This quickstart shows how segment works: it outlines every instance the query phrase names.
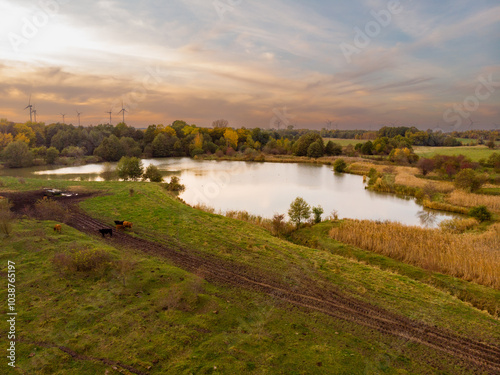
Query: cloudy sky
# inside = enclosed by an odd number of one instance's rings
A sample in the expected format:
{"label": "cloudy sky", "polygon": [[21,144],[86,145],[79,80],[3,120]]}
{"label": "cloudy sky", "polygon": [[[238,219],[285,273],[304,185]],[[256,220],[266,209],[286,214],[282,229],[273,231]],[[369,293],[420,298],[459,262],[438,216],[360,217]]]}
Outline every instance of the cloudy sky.
{"label": "cloudy sky", "polygon": [[340,128],[375,129],[383,125],[415,125],[421,128],[440,128],[445,131],[500,127],[500,3],[496,0],[361,0],[357,1],[297,0],[86,0],[0,0],[0,117],[22,122],[30,118],[28,110],[23,110],[31,93],[40,120],[49,123],[62,121],[61,113],[66,113],[66,123],[77,123],[76,111],[81,111],[81,125],[109,122],[107,111],[112,111],[112,123],[118,122],[123,101],[127,123],[139,127],[182,119],[200,126],[209,126],[214,119],[225,118],[234,126],[270,128],[278,123],[299,127],[322,128],[328,119]]}

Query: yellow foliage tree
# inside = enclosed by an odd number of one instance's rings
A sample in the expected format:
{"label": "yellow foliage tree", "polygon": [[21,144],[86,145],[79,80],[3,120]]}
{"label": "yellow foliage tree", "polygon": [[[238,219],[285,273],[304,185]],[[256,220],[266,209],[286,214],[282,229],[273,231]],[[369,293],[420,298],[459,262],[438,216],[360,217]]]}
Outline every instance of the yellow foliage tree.
{"label": "yellow foliage tree", "polygon": [[9,133],[3,134],[5,133],[0,133],[0,149],[2,149],[6,147],[7,145],[13,141],[13,138],[11,134]]}
{"label": "yellow foliage tree", "polygon": [[224,133],[224,138],[225,138],[228,145],[232,147],[236,150],[238,143],[238,133],[234,130],[230,128],[228,128]]}
{"label": "yellow foliage tree", "polygon": [[22,133],[16,134],[15,141],[21,141],[27,144],[28,146],[30,143],[30,141],[26,135]]}
{"label": "yellow foliage tree", "polygon": [[195,148],[203,149],[203,135],[198,132],[195,137],[193,141]]}
{"label": "yellow foliage tree", "polygon": [[[16,124],[14,127],[15,132],[17,133],[16,140],[20,140],[24,141],[29,144],[34,144],[34,143],[36,139],[36,135],[32,128],[31,128],[25,124]],[[24,135],[25,139],[29,140],[26,142],[22,137],[18,139],[18,135],[19,137],[20,135]]]}
{"label": "yellow foliage tree", "polygon": [[170,126],[168,126],[160,130],[160,132],[167,134],[173,137],[177,135],[176,131]]}

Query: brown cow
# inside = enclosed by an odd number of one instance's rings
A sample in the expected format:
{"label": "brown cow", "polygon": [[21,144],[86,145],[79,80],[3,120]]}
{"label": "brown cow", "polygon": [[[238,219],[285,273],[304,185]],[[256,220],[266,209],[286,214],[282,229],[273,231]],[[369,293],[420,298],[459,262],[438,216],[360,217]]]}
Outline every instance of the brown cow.
{"label": "brown cow", "polygon": [[62,227],[60,224],[56,224],[54,227],[54,231],[58,231],[56,232],[61,233]]}
{"label": "brown cow", "polygon": [[132,222],[124,221],[123,224],[124,227],[127,228],[132,228],[133,223]]}

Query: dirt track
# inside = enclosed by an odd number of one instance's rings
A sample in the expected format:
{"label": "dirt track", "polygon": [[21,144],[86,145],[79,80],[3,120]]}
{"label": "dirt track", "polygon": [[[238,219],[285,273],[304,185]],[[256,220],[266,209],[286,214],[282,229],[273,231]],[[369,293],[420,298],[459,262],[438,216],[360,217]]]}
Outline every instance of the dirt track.
{"label": "dirt track", "polygon": [[[167,258],[181,268],[199,275],[209,281],[221,283],[261,292],[294,305],[309,309],[375,329],[380,332],[416,342],[457,357],[476,368],[494,374],[500,374],[500,347],[480,342],[453,334],[442,329],[430,326],[384,310],[364,302],[336,292],[330,285],[319,286],[317,282],[305,279],[299,287],[292,287],[279,282],[268,274],[208,256],[194,250],[184,248],[175,244],[165,245],[132,236],[122,231],[113,231],[113,237],[105,240],[117,247],[128,247],[140,250],[146,253]],[[75,203],[84,197],[60,199],[70,208],[72,215],[69,225],[80,231],[93,235],[99,235],[98,229],[113,228],[87,215],[77,208]],[[20,208],[33,202],[33,195],[29,198],[25,196],[10,197],[15,203],[14,207]],[[24,204],[16,204],[16,198]]]}

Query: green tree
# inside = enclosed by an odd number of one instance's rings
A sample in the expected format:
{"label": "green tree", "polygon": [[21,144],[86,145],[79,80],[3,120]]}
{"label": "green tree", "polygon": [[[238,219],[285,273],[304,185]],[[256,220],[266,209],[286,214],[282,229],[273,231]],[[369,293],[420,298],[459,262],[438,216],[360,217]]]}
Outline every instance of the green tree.
{"label": "green tree", "polygon": [[121,143],[119,139],[114,135],[110,135],[109,137],[105,138],[99,146],[95,149],[94,154],[100,157],[105,161],[117,161],[125,155],[125,152]]}
{"label": "green tree", "polygon": [[347,164],[344,159],[340,158],[334,162],[333,168],[334,166],[334,171],[338,173],[343,173],[347,167]]}
{"label": "green tree", "polygon": [[319,205],[317,207],[313,207],[312,210],[312,212],[314,216],[314,221],[316,224],[321,222],[322,221],[321,216],[324,212],[323,208]]}
{"label": "green tree", "polygon": [[373,151],[373,143],[370,141],[366,141],[361,147],[361,153],[365,155],[372,155]]}
{"label": "green tree", "polygon": [[322,154],[324,151],[324,147],[322,137],[318,134],[313,132],[309,132],[301,136],[294,146],[294,152],[296,156],[307,156],[309,147],[311,144],[317,141],[320,142],[322,149]]}
{"label": "green tree", "polygon": [[23,141],[15,141],[10,143],[9,143],[2,153],[2,156],[8,167],[13,168],[18,168],[31,166],[33,163],[33,155],[29,149],[28,145]]}
{"label": "green tree", "polygon": [[51,147],[46,150],[45,158],[45,162],[50,165],[55,163],[56,160],[59,156],[59,150],[54,147]]}
{"label": "green tree", "polygon": [[331,156],[337,156],[342,154],[342,147],[338,144],[335,143],[329,140],[325,147],[325,154]]}
{"label": "green tree", "polygon": [[488,180],[486,176],[477,174],[473,169],[468,168],[461,171],[456,175],[454,183],[455,187],[470,192],[474,192],[480,189],[483,184]]}
{"label": "green tree", "polygon": [[299,227],[302,221],[302,219],[307,220],[311,214],[311,210],[310,205],[306,203],[304,199],[298,196],[291,204],[289,209],[288,214],[292,222],[293,222]]}
{"label": "green tree", "polygon": [[146,170],[143,176],[144,181],[148,179],[152,182],[162,182],[163,178],[163,177],[160,171],[157,167],[153,165],[149,165]]}
{"label": "green tree", "polygon": [[136,180],[140,178],[143,174],[144,170],[142,162],[139,158],[133,157],[127,157],[123,156],[119,161],[117,167],[117,172],[119,177],[125,180],[131,179]]}
{"label": "green tree", "polygon": [[323,156],[324,154],[323,140],[318,140],[310,144],[307,151],[307,156],[313,158],[318,158]]}

